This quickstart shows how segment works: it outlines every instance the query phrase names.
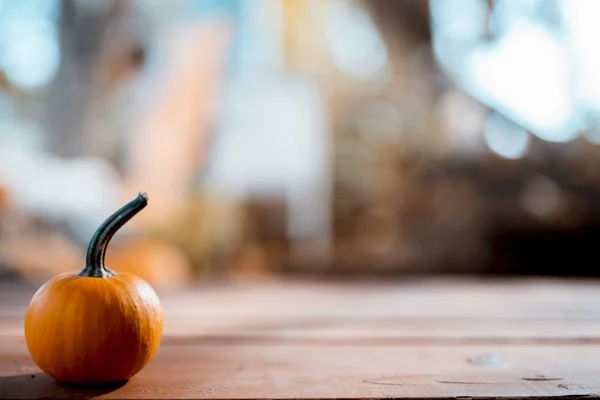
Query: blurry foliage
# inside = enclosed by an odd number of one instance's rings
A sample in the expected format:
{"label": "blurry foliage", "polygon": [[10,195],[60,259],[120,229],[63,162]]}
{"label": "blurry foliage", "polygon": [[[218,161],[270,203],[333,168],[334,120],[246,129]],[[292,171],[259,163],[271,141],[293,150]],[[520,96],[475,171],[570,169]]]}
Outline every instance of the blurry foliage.
{"label": "blurry foliage", "polygon": [[[235,279],[261,279],[284,272],[335,273],[471,272],[506,268],[495,261],[495,238],[501,232],[585,228],[600,216],[597,199],[600,174],[596,145],[590,143],[598,127],[587,126],[583,138],[560,144],[545,142],[461,87],[450,66],[437,62],[429,1],[413,0],[320,1],[282,0],[282,39],[285,73],[304,75],[317,83],[326,100],[329,114],[332,222],[331,258],[317,269],[294,256],[295,244],[288,231],[289,204],[282,198],[233,198],[214,193],[200,184],[191,188],[181,210],[169,214],[165,225],[137,228],[115,240],[114,262],[131,267],[126,246],[146,255],[148,279],[179,285],[196,277],[220,275]],[[98,156],[109,161],[122,174],[128,125],[120,119],[131,110],[121,108],[120,90],[136,83],[135,76],[146,71],[152,52],[151,40],[174,21],[166,17],[162,27],[141,12],[147,3],[119,1],[98,2],[95,7],[71,0],[57,2],[61,62],[53,82],[35,90],[18,87],[6,73],[0,73],[0,95],[10,98],[17,112],[7,118],[33,120],[43,129],[50,149],[60,157]],[[27,276],[60,271],[56,268],[71,268],[80,257],[81,244],[74,240],[65,223],[41,221],[39,215],[26,215],[13,204],[0,214],[0,261]],[[482,1],[483,30],[473,43],[493,43],[508,26],[494,11],[500,1]],[[557,32],[563,23],[557,2],[539,2],[529,11]],[[177,260],[178,272],[163,278],[153,270],[164,260]],[[42,249],[49,257],[33,260],[32,248]],[[447,54],[463,55],[466,45]],[[506,150],[517,142],[523,148]]]}

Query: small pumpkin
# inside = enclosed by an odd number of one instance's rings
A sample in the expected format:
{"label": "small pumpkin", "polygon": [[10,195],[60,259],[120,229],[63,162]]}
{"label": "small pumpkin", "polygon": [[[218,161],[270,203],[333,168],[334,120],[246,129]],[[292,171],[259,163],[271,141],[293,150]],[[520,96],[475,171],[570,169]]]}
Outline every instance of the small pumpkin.
{"label": "small pumpkin", "polygon": [[[80,267],[82,255],[81,249],[65,235],[56,232],[48,233],[41,232],[33,235],[19,235],[3,237],[0,243],[0,256],[10,270],[30,281],[46,280],[56,275],[76,270]],[[45,255],[40,258],[40,254]]]}
{"label": "small pumpkin", "polygon": [[86,266],[79,273],[58,275],[47,282],[33,295],[25,316],[25,338],[30,355],[41,370],[60,382],[82,384],[126,381],[140,371],[153,357],[159,347],[163,326],[163,318],[158,296],[150,285],[134,275],[115,273],[104,266],[105,253],[110,240],[119,229],[147,205],[148,197],[141,192],[137,197],[110,216],[98,229],[91,239],[87,254]]}
{"label": "small pumpkin", "polygon": [[[105,258],[107,266],[118,273],[130,273],[143,279],[156,288],[171,289],[183,287],[189,284],[193,280],[191,263],[183,251],[172,243],[158,238],[134,237],[113,245]],[[170,268],[163,268],[166,264]]]}
{"label": "small pumpkin", "polygon": [[3,209],[5,209],[8,202],[9,195],[9,191],[8,188],[1,184],[0,185],[0,212],[5,210]]}

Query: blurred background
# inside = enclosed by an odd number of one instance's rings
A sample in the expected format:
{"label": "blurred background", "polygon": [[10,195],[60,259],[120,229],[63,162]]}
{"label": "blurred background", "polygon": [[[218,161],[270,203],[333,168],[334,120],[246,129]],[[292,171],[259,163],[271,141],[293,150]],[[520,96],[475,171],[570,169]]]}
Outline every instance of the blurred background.
{"label": "blurred background", "polygon": [[352,277],[419,274],[534,274],[586,276],[600,275],[596,243],[600,238],[600,52],[596,43],[600,2],[589,0],[0,0],[0,276],[4,279],[42,280],[59,273],[83,268],[85,249],[94,231],[106,217],[142,190],[148,193],[151,204],[113,239],[107,255],[109,268],[136,273],[160,288],[182,287],[209,278],[245,281],[293,275]]}

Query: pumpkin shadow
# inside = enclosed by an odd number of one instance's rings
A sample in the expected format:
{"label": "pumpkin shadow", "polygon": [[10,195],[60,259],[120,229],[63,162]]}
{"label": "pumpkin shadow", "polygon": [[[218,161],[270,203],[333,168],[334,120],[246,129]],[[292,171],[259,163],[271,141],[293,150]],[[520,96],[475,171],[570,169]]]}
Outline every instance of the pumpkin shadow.
{"label": "pumpkin shadow", "polygon": [[59,383],[47,375],[42,373],[36,374],[26,374],[0,377],[0,399],[27,398],[58,398],[81,399],[87,399],[109,393],[122,387],[127,381],[109,384],[93,385],[75,385]]}

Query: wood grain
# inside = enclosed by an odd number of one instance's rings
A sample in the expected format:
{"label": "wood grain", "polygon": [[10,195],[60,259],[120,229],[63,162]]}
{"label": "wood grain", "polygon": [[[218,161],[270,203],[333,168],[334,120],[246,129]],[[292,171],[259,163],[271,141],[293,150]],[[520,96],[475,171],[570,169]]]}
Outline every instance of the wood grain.
{"label": "wood grain", "polygon": [[0,398],[120,398],[279,399],[478,398],[597,397],[600,392],[600,284],[595,281],[520,280],[516,281],[428,280],[392,283],[343,284],[303,282],[244,285],[207,284],[182,292],[160,294],[166,317],[165,335],[159,353],[146,369],[126,383],[116,387],[84,389],[61,386],[39,371],[28,355],[22,333],[22,318],[29,299],[36,287],[0,284]]}

